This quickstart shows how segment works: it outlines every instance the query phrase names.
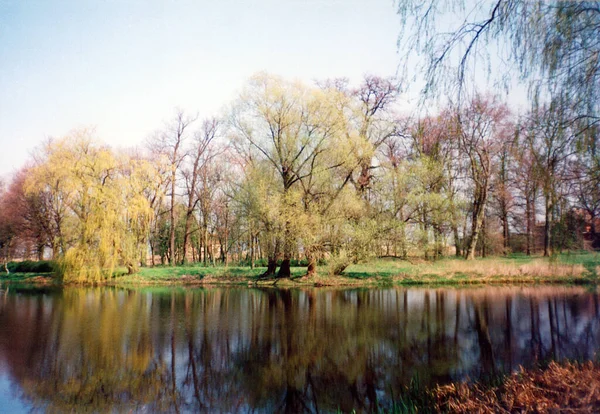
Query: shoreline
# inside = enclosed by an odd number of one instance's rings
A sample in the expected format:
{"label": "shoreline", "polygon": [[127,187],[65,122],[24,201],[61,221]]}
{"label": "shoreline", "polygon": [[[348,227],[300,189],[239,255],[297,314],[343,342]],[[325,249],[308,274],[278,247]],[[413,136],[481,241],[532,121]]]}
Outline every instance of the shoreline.
{"label": "shoreline", "polygon": [[600,366],[592,361],[579,362],[566,360],[561,362],[551,361],[548,366],[525,369],[521,366],[520,370],[504,377],[499,384],[491,384],[459,382],[437,387],[431,391],[431,396],[434,401],[433,407],[439,412],[457,413],[468,412],[545,412],[550,411],[563,412],[597,412],[600,408]]}
{"label": "shoreline", "polygon": [[513,277],[503,275],[491,276],[476,274],[447,275],[445,276],[431,275],[411,276],[401,275],[389,277],[375,276],[360,279],[346,276],[298,276],[290,278],[270,278],[258,280],[253,276],[205,275],[207,276],[185,275],[171,278],[151,279],[140,275],[122,276],[95,283],[62,282],[56,279],[50,274],[38,274],[34,275],[14,273],[8,276],[0,276],[0,285],[26,285],[44,287],[52,286],[65,287],[151,287],[155,286],[166,287],[200,287],[207,286],[240,287],[245,286],[250,288],[259,287],[289,288],[324,287],[357,288],[394,287],[459,287],[502,286],[556,285],[597,286],[600,282],[595,275],[561,276],[542,277],[525,275]]}
{"label": "shoreline", "polygon": [[64,282],[55,277],[55,273],[22,273],[0,274],[0,284],[21,284],[45,286],[51,285],[64,286],[125,286],[236,286],[289,288],[300,287],[354,287],[358,288],[402,286],[455,286],[518,285],[598,285],[600,281],[600,253],[580,253],[561,255],[550,258],[525,256],[493,257],[469,261],[449,257],[433,262],[416,259],[412,261],[392,258],[380,258],[348,266],[341,275],[331,275],[326,265],[320,266],[316,274],[307,277],[305,266],[292,266],[290,278],[262,277],[267,267],[231,266],[204,266],[200,264],[176,266],[141,267],[138,272],[128,275],[123,267],[116,269],[113,277],[101,281],[83,282],[72,281]]}

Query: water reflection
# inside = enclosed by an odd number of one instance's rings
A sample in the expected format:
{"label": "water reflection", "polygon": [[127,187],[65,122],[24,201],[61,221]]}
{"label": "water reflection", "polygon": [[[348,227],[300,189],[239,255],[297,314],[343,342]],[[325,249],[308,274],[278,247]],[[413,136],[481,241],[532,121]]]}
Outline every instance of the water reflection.
{"label": "water reflection", "polygon": [[[36,293],[11,291],[0,296],[0,374],[7,375],[14,388],[13,395],[32,407],[50,411],[72,411],[84,405],[92,411],[133,410],[181,412],[200,411],[258,411],[278,412],[371,410],[388,405],[407,383],[416,379],[425,384],[442,383],[467,377],[475,379],[529,365],[536,361],[561,358],[594,359],[600,344],[599,294],[579,288],[545,287],[527,288],[340,290],[177,289],[131,291],[115,289],[67,289],[57,292]],[[7,399],[5,390],[0,390],[0,404]]]}

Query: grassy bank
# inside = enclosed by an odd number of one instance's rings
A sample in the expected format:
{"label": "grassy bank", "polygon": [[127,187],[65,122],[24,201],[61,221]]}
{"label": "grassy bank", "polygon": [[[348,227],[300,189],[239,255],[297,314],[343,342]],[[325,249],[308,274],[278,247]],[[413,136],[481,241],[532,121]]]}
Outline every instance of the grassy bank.
{"label": "grassy bank", "polygon": [[[123,270],[118,271],[116,276],[106,283],[113,285],[173,285],[216,284],[292,286],[366,286],[389,285],[457,285],[482,284],[549,283],[595,284],[599,282],[600,268],[600,253],[583,252],[557,255],[551,258],[531,257],[524,255],[515,255],[507,257],[493,257],[468,261],[458,258],[446,258],[433,262],[420,259],[401,260],[396,258],[381,258],[350,266],[339,276],[330,276],[327,265],[319,266],[317,276],[305,277],[306,267],[292,267],[292,278],[280,280],[261,278],[266,268],[262,267],[253,268],[236,266],[225,266],[205,267],[199,264],[173,267],[163,266],[143,268],[135,275],[125,275]],[[0,276],[0,281],[6,282],[43,283],[52,283],[51,274],[27,273],[13,273]]]}
{"label": "grassy bank", "polygon": [[284,286],[310,285],[335,286],[365,286],[386,284],[399,285],[451,285],[474,284],[539,283],[597,283],[600,263],[600,254],[596,253],[561,254],[552,258],[530,257],[523,255],[487,258],[470,261],[454,258],[446,258],[433,262],[420,259],[404,260],[393,258],[383,258],[349,266],[340,277],[329,275],[327,266],[319,266],[317,276],[305,277],[306,267],[292,267],[292,278],[288,280],[262,279],[260,276],[266,268],[184,266],[172,268],[168,267],[143,268],[137,275],[115,278],[114,283],[140,283],[169,284],[173,283],[256,284]]}

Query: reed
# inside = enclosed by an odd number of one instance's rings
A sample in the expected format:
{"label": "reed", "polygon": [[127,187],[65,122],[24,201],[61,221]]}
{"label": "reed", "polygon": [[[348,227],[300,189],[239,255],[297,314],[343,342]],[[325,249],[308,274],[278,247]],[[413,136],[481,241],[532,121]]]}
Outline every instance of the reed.
{"label": "reed", "polygon": [[436,411],[440,412],[461,413],[469,412],[486,413],[505,413],[516,412],[523,413],[556,412],[600,412],[600,366],[591,362],[582,363],[572,362],[557,363],[552,361],[546,369],[535,369],[527,370],[523,369],[509,376],[498,386],[489,387],[478,384],[455,383],[438,387],[433,391],[436,398]]}

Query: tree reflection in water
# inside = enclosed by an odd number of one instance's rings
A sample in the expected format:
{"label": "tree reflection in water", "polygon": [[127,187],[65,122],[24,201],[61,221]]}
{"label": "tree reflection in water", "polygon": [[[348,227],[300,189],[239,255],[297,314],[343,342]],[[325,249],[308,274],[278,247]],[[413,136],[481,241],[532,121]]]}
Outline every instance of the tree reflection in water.
{"label": "tree reflection in water", "polygon": [[50,411],[95,410],[139,410],[179,412],[202,411],[235,411],[302,412],[368,410],[389,406],[413,379],[426,386],[466,378],[475,379],[514,370],[520,365],[529,366],[535,362],[562,358],[593,359],[600,346],[599,294],[576,287],[522,288],[342,290],[177,289],[149,290],[93,289],[67,289],[55,292],[21,292],[13,290],[0,298],[0,372],[6,372],[24,400],[33,407]]}

